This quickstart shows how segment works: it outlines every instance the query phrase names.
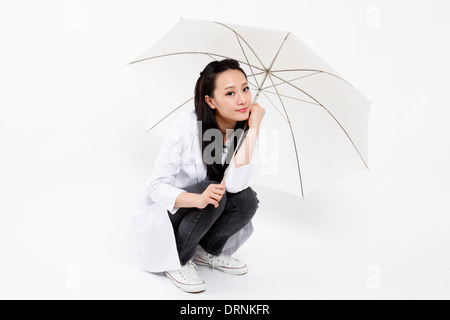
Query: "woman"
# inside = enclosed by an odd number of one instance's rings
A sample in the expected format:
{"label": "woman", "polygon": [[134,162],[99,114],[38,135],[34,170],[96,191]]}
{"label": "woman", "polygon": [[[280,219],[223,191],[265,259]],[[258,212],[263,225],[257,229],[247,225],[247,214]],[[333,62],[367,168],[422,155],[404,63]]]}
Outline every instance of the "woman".
{"label": "woman", "polygon": [[[253,104],[245,72],[240,67],[238,61],[228,59],[208,64],[197,81],[195,91],[195,109],[182,113],[172,125],[171,133],[165,140],[156,161],[154,170],[146,185],[145,200],[140,211],[133,219],[138,236],[140,259],[144,269],[151,272],[165,272],[177,287],[186,292],[200,292],[206,289],[205,282],[201,279],[195,264],[211,267],[229,274],[246,274],[247,265],[231,256],[250,235],[253,230],[251,220],[257,210],[259,201],[255,192],[248,186],[251,169],[250,164],[259,133],[260,125],[266,111],[257,104]],[[243,140],[232,162],[231,157],[237,144],[242,128],[246,128]],[[223,173],[228,170],[225,179]]]}

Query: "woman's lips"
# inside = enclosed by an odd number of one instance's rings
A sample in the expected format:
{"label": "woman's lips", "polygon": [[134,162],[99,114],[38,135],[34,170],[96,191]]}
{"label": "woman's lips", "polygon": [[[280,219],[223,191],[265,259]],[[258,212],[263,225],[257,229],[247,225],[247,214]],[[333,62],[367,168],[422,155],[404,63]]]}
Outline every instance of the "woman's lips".
{"label": "woman's lips", "polygon": [[247,112],[248,108],[243,108],[236,111],[239,112],[243,113]]}

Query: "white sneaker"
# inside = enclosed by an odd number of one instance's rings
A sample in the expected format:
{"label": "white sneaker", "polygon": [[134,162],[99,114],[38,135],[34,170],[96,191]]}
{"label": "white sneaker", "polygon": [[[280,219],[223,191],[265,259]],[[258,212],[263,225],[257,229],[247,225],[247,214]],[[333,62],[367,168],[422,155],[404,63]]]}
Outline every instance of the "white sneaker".
{"label": "white sneaker", "polygon": [[227,274],[242,275],[248,272],[248,268],[246,264],[234,258],[223,253],[218,256],[215,256],[206,252],[201,246],[198,246],[194,257],[194,261],[199,265],[211,267],[214,269],[217,269]]}
{"label": "white sneaker", "polygon": [[191,261],[187,263],[179,269],[165,272],[166,276],[172,280],[174,284],[184,292],[195,293],[201,292],[206,290],[206,284],[204,280],[200,276],[197,269],[196,265]]}

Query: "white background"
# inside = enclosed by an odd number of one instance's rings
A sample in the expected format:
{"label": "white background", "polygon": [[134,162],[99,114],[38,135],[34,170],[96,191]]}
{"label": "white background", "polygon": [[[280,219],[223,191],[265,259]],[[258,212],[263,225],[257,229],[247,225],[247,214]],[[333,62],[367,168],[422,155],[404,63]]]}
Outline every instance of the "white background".
{"label": "white background", "polygon": [[[78,299],[82,298],[137,299],[382,299],[450,298],[449,169],[450,144],[448,85],[450,47],[448,43],[450,3],[444,0],[400,1],[323,0],[319,1],[184,1],[180,0],[148,1],[55,1],[2,1],[0,8],[0,298]],[[292,31],[372,101],[369,134],[370,173],[359,173],[338,180],[312,193],[304,200],[276,191],[254,185],[262,204],[254,220],[255,234],[236,255],[249,264],[250,272],[244,277],[234,277],[204,269],[200,270],[209,288],[201,295],[188,295],[179,291],[164,277],[147,273],[139,269],[130,217],[130,209],[151,170],[160,139],[147,133],[148,110],[138,84],[126,64],[147,49],[177,22],[181,16]]]}

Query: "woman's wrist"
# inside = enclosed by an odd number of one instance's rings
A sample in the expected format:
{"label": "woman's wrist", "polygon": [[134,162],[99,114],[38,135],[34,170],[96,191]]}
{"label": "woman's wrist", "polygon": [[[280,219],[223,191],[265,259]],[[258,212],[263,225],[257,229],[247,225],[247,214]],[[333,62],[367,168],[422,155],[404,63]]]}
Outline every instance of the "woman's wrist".
{"label": "woman's wrist", "polygon": [[187,208],[198,207],[199,203],[200,195],[198,194],[193,193],[183,192],[177,198],[175,202],[175,207],[178,208]]}
{"label": "woman's wrist", "polygon": [[253,126],[249,128],[249,131],[253,131],[256,135],[257,137],[259,134],[260,128],[259,124],[258,126]]}
{"label": "woman's wrist", "polygon": [[200,204],[199,203],[200,198],[200,194],[197,194],[191,193],[191,207],[199,208]]}

